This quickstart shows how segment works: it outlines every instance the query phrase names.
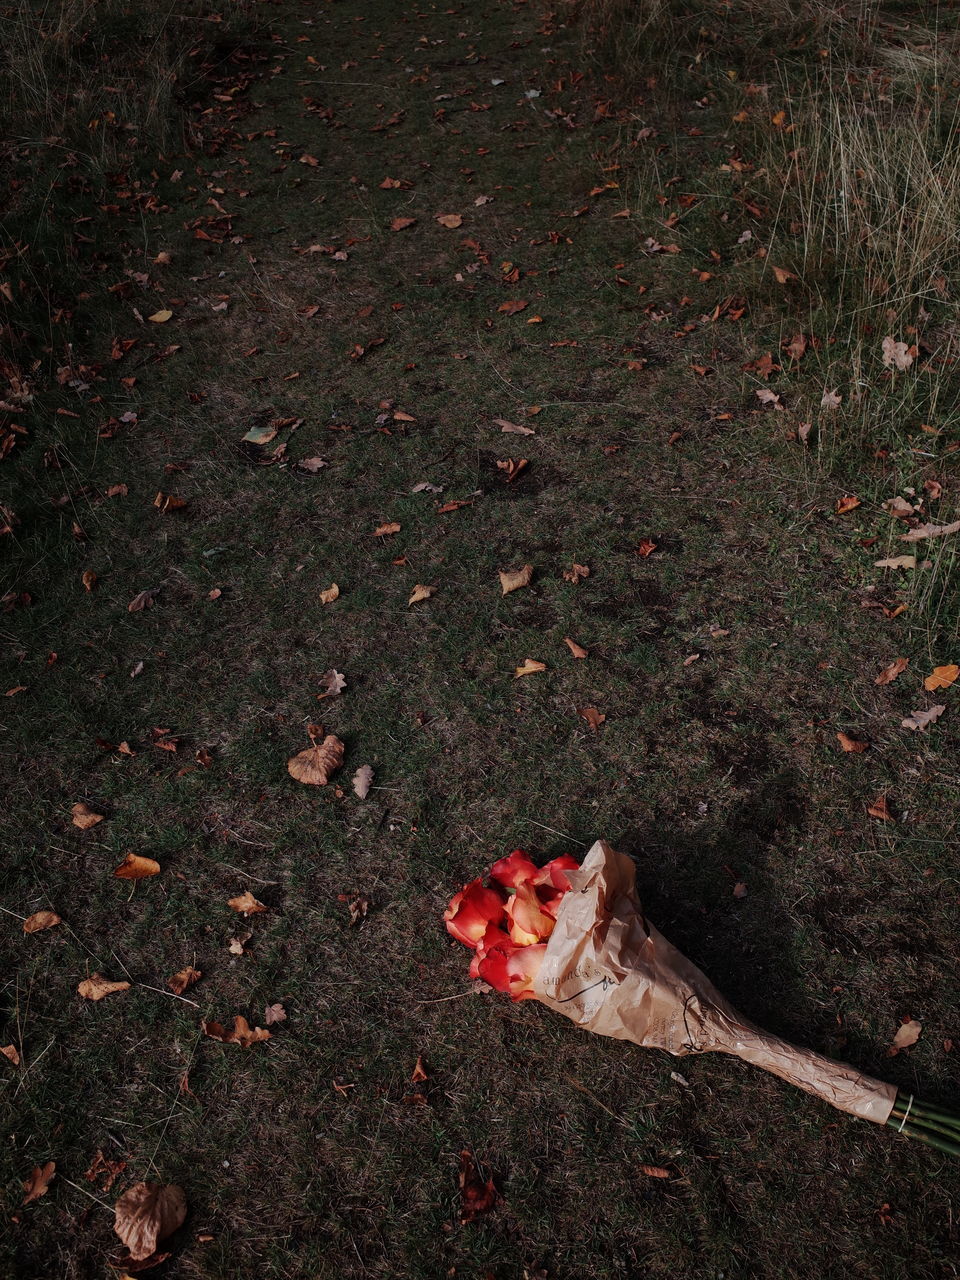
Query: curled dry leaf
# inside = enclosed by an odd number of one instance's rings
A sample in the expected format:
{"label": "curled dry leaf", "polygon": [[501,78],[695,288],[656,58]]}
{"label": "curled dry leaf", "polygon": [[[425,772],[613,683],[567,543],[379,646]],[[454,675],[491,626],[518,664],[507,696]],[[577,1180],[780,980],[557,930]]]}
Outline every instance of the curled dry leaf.
{"label": "curled dry leaf", "polygon": [[323,691],[315,696],[320,700],[329,697],[337,696],[343,692],[347,685],[345,676],[333,668],[321,674],[320,680]]}
{"label": "curled dry leaf", "polygon": [[408,228],[414,225],[418,220],[414,217],[410,217],[398,216],[391,221],[390,227],[392,231],[400,231]]}
{"label": "curled dry leaf", "polygon": [[926,709],[921,709],[912,713],[901,721],[901,727],[912,730],[924,730],[941,716],[946,709],[945,704],[938,704]]}
{"label": "curled dry leaf", "polygon": [[77,989],[78,994],[82,997],[94,1001],[98,1001],[111,994],[128,990],[132,984],[126,981],[114,982],[106,979],[98,972],[94,972],[90,977],[80,982]]}
{"label": "curled dry leaf", "polygon": [[352,779],[352,788],[357,797],[362,800],[366,798],[369,792],[374,776],[374,772],[371,766],[367,765],[362,765],[357,770]]}
{"label": "curled dry leaf", "polygon": [[96,813],[85,804],[81,802],[73,805],[71,811],[73,825],[83,830],[89,829],[103,821],[103,815]]}
{"label": "curled dry leaf", "polygon": [[151,858],[131,853],[127,854],[123,861],[113,872],[114,877],[131,880],[138,880],[151,877],[158,874],[161,869],[159,862]]}
{"label": "curled dry leaf", "polygon": [[471,1152],[462,1150],[459,1180],[461,1196],[461,1224],[469,1223],[479,1215],[490,1210],[496,1202],[497,1195],[492,1176],[485,1181],[478,1175]]}
{"label": "curled dry leaf", "polygon": [[400,531],[401,527],[399,522],[394,521],[382,524],[374,530],[373,536],[388,536],[393,535]]}
{"label": "curled dry leaf", "polygon": [[202,972],[192,967],[188,966],[167,979],[167,986],[175,995],[181,995],[202,977]]}
{"label": "curled dry leaf", "polygon": [[54,1161],[49,1161],[43,1166],[35,1166],[28,1177],[23,1183],[25,1194],[21,1204],[25,1205],[37,1200],[47,1192],[50,1183],[55,1175],[56,1165]]}
{"label": "curled dry leaf", "polygon": [[532,580],[534,569],[533,564],[525,564],[520,570],[498,571],[501,587],[502,597],[514,591],[529,586]]}
{"label": "curled dry leaf", "polygon": [[574,562],[569,570],[563,571],[563,579],[577,586],[581,581],[590,575],[590,570],[588,566],[578,564]]}
{"label": "curled dry leaf", "polygon": [[867,811],[869,815],[879,820],[886,821],[893,821],[893,815],[891,811],[885,794],[880,794],[868,807]]}
{"label": "curled dry leaf", "polygon": [[[643,1164],[638,1166],[639,1172],[649,1177],[661,1179],[671,1177],[671,1172],[663,1167]],[[789,276],[790,273],[784,273]],[[796,278],[791,276],[790,278]]]}
{"label": "curled dry leaf", "polygon": [[448,229],[458,229],[462,224],[462,215],[455,214],[443,214],[435,215],[435,220],[442,226]]}
{"label": "curled dry leaf", "polygon": [[888,1056],[894,1056],[902,1050],[915,1044],[918,1040],[922,1031],[922,1024],[913,1019],[906,1019],[897,1031],[888,1052]]}
{"label": "curled dry leaf", "polygon": [[833,411],[839,408],[842,400],[842,394],[835,389],[825,389],[821,397],[820,407],[827,411]]}
{"label": "curled dry leaf", "polygon": [[837,501],[835,509],[837,514],[844,514],[855,509],[861,505],[861,500],[854,495],[844,495]]}
{"label": "curled dry leaf", "polygon": [[915,514],[916,508],[910,503],[898,495],[886,500],[881,504],[883,509],[896,518],[907,520]]}
{"label": "curled dry leaf", "polygon": [[152,606],[159,588],[153,588],[144,590],[137,594],[130,602],[127,607],[129,613],[138,612]]}
{"label": "curled dry leaf", "polygon": [[780,395],[768,388],[757,388],[754,393],[762,405],[767,406],[772,406],[775,411],[783,411],[784,407]]}
{"label": "curled dry leaf", "polygon": [[536,673],[542,672],[547,670],[546,664],[526,657],[523,664],[515,669],[515,678],[527,676]]}
{"label": "curled dry leaf", "polygon": [[527,308],[529,304],[526,300],[510,300],[501,304],[497,307],[498,312],[510,315],[518,314]]}
{"label": "curled dry leaf", "polygon": [[82,573],[81,578],[82,584],[87,592],[92,592],[93,588],[97,581],[98,576],[93,570],[87,570]]}
{"label": "curled dry leaf", "polygon": [[525,426],[516,424],[504,418],[494,418],[492,422],[500,427],[502,432],[524,435],[531,435],[535,434],[535,429]]}
{"label": "curled dry leaf", "polygon": [[949,687],[955,682],[960,674],[960,667],[956,663],[935,667],[930,676],[926,677],[924,681],[924,689],[930,692]]}
{"label": "curled dry leaf", "polygon": [[960,520],[948,524],[938,525],[926,523],[908,531],[900,536],[901,541],[913,542],[941,536],[951,535],[960,531]]}
{"label": "curled dry leaf", "polygon": [[635,553],[644,558],[648,558],[658,548],[658,544],[651,538],[645,536],[641,541],[636,549]]}
{"label": "curled dry leaf", "polygon": [[413,590],[408,601],[408,607],[414,604],[430,598],[438,588],[434,585],[415,584]]}
{"label": "curled dry leaf", "polygon": [[838,731],[836,736],[843,752],[848,753],[862,753],[866,751],[870,744],[866,741],[855,739],[843,731]]}
{"label": "curled dry leaf", "polygon": [[897,678],[906,668],[909,664],[909,659],[898,657],[878,674],[874,682],[877,685],[887,685]]}
{"label": "curled dry leaf", "polygon": [[158,1243],[176,1231],[184,1222],[187,1211],[186,1197],[181,1187],[174,1184],[164,1186],[156,1183],[137,1182],[116,1201],[114,1230],[128,1250],[132,1260],[139,1261],[149,1258],[155,1253]]}
{"label": "curled dry leaf", "polygon": [[57,913],[51,910],[42,910],[32,914],[24,920],[23,929],[25,934],[30,934],[52,928],[61,923],[62,919]]}
{"label": "curled dry leaf", "polygon": [[323,590],[319,594],[319,599],[322,604],[330,604],[339,598],[340,590],[338,584],[332,582],[331,586]]}
{"label": "curled dry leaf", "polygon": [[570,637],[566,636],[563,641],[568,647],[572,655],[576,659],[585,659],[590,655],[587,650]]}
{"label": "curled dry leaf", "polygon": [[267,1040],[271,1038],[271,1032],[262,1028],[251,1028],[245,1018],[240,1015],[234,1015],[234,1028],[228,1032],[221,1023],[202,1021],[201,1026],[204,1033],[209,1037],[224,1043],[233,1043],[245,1048],[250,1048],[253,1044]]}
{"label": "curled dry leaf", "polygon": [[291,776],[300,782],[310,785],[326,785],[334,772],[342,765],[344,753],[344,743],[337,737],[331,734],[288,760],[287,767]]}
{"label": "curled dry leaf", "polygon": [[267,907],[256,899],[248,890],[244,893],[228,900],[227,905],[237,912],[247,916],[267,911]]}
{"label": "curled dry leaf", "polygon": [[899,371],[904,371],[911,366],[917,353],[917,348],[901,341],[897,341],[891,336],[886,336],[881,343],[883,364],[888,368],[895,368]]}

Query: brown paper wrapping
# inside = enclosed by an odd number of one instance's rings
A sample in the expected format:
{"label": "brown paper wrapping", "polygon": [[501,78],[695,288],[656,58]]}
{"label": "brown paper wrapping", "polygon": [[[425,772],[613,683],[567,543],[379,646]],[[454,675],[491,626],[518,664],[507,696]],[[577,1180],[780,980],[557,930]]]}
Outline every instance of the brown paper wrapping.
{"label": "brown paper wrapping", "polygon": [[839,1109],[883,1125],[891,1113],[897,1090],[846,1065],[794,1046],[753,1026],[718,992],[709,979],[646,920],[636,894],[634,864],[601,840],[591,848],[579,870],[568,873],[572,888],[564,897],[533,991],[542,1002],[589,1031],[679,1055],[717,1051],[732,1054],[774,1074]]}

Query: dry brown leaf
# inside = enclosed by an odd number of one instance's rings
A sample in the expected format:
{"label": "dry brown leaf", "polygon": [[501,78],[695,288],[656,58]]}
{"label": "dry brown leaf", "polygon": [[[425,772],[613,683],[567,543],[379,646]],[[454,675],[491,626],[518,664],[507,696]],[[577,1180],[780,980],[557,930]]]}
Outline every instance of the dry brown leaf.
{"label": "dry brown leaf", "polygon": [[917,348],[901,341],[896,341],[891,335],[883,338],[881,346],[883,363],[886,368],[895,368],[899,371],[904,371],[911,366],[917,353]]}
{"label": "dry brown leaf", "polygon": [[893,821],[893,815],[890,809],[886,796],[882,793],[869,805],[867,811],[869,815],[879,820],[886,821]]}
{"label": "dry brown leaf", "polygon": [[400,216],[393,219],[390,225],[391,230],[396,232],[413,226],[418,220],[414,217],[408,217]]}
{"label": "dry brown leaf", "polygon": [[956,664],[947,664],[942,666],[935,667],[931,675],[924,679],[924,689],[931,692],[950,687],[960,675],[960,667]]}
{"label": "dry brown leaf", "polygon": [[96,813],[85,804],[80,802],[71,806],[72,824],[83,830],[89,829],[103,821],[103,815]]}
{"label": "dry brown leaf", "polygon": [[503,596],[522,588],[529,586],[532,580],[534,569],[533,564],[525,564],[520,570],[512,571],[498,571]]}
{"label": "dry brown leaf", "polygon": [[644,558],[648,558],[659,546],[652,538],[646,537],[641,540],[634,552]]}
{"label": "dry brown leaf", "polygon": [[351,926],[357,926],[366,918],[370,907],[370,899],[363,895],[360,895],[348,902],[348,908],[350,915],[350,922]]}
{"label": "dry brown leaf", "polygon": [[523,664],[515,669],[515,678],[521,677],[548,670],[546,664],[526,657]]}
{"label": "dry brown leaf", "polygon": [[924,730],[941,716],[946,709],[945,704],[938,704],[929,708],[915,711],[901,721],[901,727],[913,730]]}
{"label": "dry brown leaf", "polygon": [[48,929],[62,923],[62,919],[56,912],[49,910],[42,910],[32,914],[24,920],[23,929],[25,934],[30,934]]}
{"label": "dry brown leaf", "polygon": [[363,801],[368,795],[373,780],[374,774],[372,767],[367,764],[359,767],[353,776],[352,781],[352,787],[356,796]]}
{"label": "dry brown leaf", "polygon": [[127,606],[128,612],[139,612],[153,605],[155,596],[157,594],[158,588],[143,590],[133,598]]}
{"label": "dry brown leaf", "polygon": [[827,411],[834,411],[839,408],[842,400],[842,394],[835,389],[831,390],[825,389],[821,397],[820,407]]}
{"label": "dry brown leaf", "polygon": [[855,509],[861,505],[861,500],[854,495],[844,495],[837,501],[835,509],[837,514],[844,514]]}
{"label": "dry brown leaf", "polygon": [[126,855],[123,861],[113,872],[114,876],[118,878],[133,880],[138,880],[151,877],[158,874],[161,869],[159,862],[151,858],[135,854],[131,852]]}
{"label": "dry brown leaf", "polygon": [[910,503],[898,495],[884,501],[881,505],[884,510],[893,517],[906,520],[914,516],[916,512],[916,508]]}
{"label": "dry brown leaf", "polygon": [[416,1083],[422,1083],[427,1081],[429,1077],[423,1062],[422,1056],[418,1055],[415,1066],[410,1078],[411,1082]]}
{"label": "dry brown leaf", "polygon": [[888,1052],[888,1056],[894,1056],[902,1050],[916,1044],[922,1031],[922,1024],[913,1019],[908,1019],[901,1024],[896,1033]]}
{"label": "dry brown leaf", "polygon": [[393,535],[400,531],[401,527],[400,523],[394,521],[382,524],[375,529],[373,536],[388,536]]}
{"label": "dry brown leaf", "polygon": [[433,585],[416,584],[408,601],[408,607],[414,604],[430,598],[437,591],[437,586]]}
{"label": "dry brown leaf", "polygon": [[908,531],[900,536],[900,540],[911,542],[942,536],[951,535],[960,531],[960,520],[944,525],[937,525],[926,523]]}
{"label": "dry brown leaf", "polygon": [[267,907],[256,899],[249,890],[227,901],[227,905],[237,912],[247,916],[267,911]]}
{"label": "dry brown leaf", "polygon": [[898,657],[879,673],[874,682],[877,685],[887,685],[897,678],[906,668],[909,664],[909,659]]}
{"label": "dry brown leaf", "polygon": [[181,995],[202,977],[202,972],[192,967],[188,966],[167,979],[167,986],[175,995]]}
{"label": "dry brown leaf", "polygon": [[48,1161],[43,1167],[35,1166],[28,1177],[23,1183],[25,1194],[21,1204],[26,1205],[38,1199],[46,1193],[50,1183],[55,1175],[56,1165],[54,1161]]}
{"label": "dry brown leaf", "polygon": [[836,736],[843,751],[847,753],[861,753],[866,751],[870,744],[866,741],[855,739],[843,731],[838,731]]}
{"label": "dry brown leaf", "polygon": [[334,735],[330,734],[288,760],[287,767],[291,776],[302,783],[310,785],[327,785],[331,775],[342,765],[344,753],[344,743]]}
{"label": "dry brown leaf", "polygon": [[572,655],[575,659],[584,659],[589,656],[588,651],[582,646],[572,639],[570,636],[564,637],[564,642],[568,647]]}
{"label": "dry brown leaf", "polygon": [[605,714],[600,713],[594,706],[586,706],[577,709],[577,714],[586,721],[590,728],[596,733],[600,726],[605,722],[606,718]]}
{"label": "dry brown leaf", "polygon": [[461,1196],[461,1223],[465,1224],[474,1220],[477,1216],[490,1210],[497,1201],[497,1193],[491,1176],[485,1182],[478,1176],[472,1154],[466,1150],[462,1150],[459,1180]]}
{"label": "dry brown leaf", "polygon": [[323,691],[316,695],[318,700],[330,697],[339,696],[347,686],[346,677],[335,669],[331,669],[321,674],[320,681]]}
{"label": "dry brown leaf", "polygon": [[132,984],[126,981],[114,982],[106,979],[98,972],[94,972],[90,977],[80,982],[77,989],[78,994],[82,997],[94,1001],[98,1001],[111,994],[128,990]]}
{"label": "dry brown leaf", "polygon": [[516,459],[511,457],[506,459],[497,459],[496,464],[498,469],[503,472],[507,483],[512,483],[529,465],[529,460],[525,458]]}
{"label": "dry brown leaf", "polygon": [[563,579],[570,582],[574,585],[578,585],[584,579],[590,575],[590,570],[588,566],[578,564],[573,562],[570,570],[563,571]]}
{"label": "dry brown leaf", "polygon": [[11,1044],[6,1046],[0,1047],[0,1053],[4,1056],[15,1066],[19,1066],[21,1061],[19,1054],[14,1044]]}
{"label": "dry brown leaf", "polygon": [[527,308],[528,302],[524,300],[512,300],[502,303],[498,308],[498,312],[510,315],[518,314]]}
{"label": "dry brown leaf", "polygon": [[783,411],[784,407],[780,395],[768,388],[757,388],[754,393],[763,405],[772,406],[775,411]]}
{"label": "dry brown leaf", "polygon": [[783,267],[772,266],[771,268],[778,284],[784,284],[789,281],[799,279],[796,275]]}
{"label": "dry brown leaf", "polygon": [[297,464],[298,469],[309,474],[316,474],[321,470],[329,466],[328,462],[319,456],[315,456],[301,459]]}
{"label": "dry brown leaf", "polygon": [[216,1022],[202,1022],[201,1026],[204,1033],[209,1037],[224,1043],[234,1043],[243,1048],[250,1048],[253,1044],[270,1039],[272,1033],[262,1028],[251,1028],[245,1018],[240,1015],[235,1015],[233,1030],[227,1031],[223,1025]]}
{"label": "dry brown leaf", "polygon": [[81,578],[82,584],[87,592],[92,592],[94,586],[99,576],[93,570],[87,570],[82,573]]}
{"label": "dry brown leaf", "polygon": [[493,422],[500,427],[502,432],[511,433],[529,436],[535,434],[534,429],[521,425],[516,424],[508,420],[501,418],[494,418]]}
{"label": "dry brown leaf", "polygon": [[332,583],[330,587],[319,592],[319,599],[322,604],[330,604],[339,598],[340,590],[338,584]]}
{"label": "dry brown leaf", "polygon": [[158,1243],[176,1231],[184,1222],[187,1211],[187,1202],[182,1188],[174,1184],[164,1186],[156,1183],[137,1182],[116,1201],[114,1230],[128,1250],[132,1260],[139,1261],[149,1258],[156,1252]]}
{"label": "dry brown leaf", "polygon": [[171,319],[173,315],[173,311],[169,309],[161,309],[148,317],[148,321],[159,324],[165,323]]}
{"label": "dry brown leaf", "polygon": [[914,555],[901,555],[903,556],[889,557],[879,560],[874,563],[874,567],[893,568],[912,569],[916,569],[917,557]]}
{"label": "dry brown leaf", "polygon": [[264,1020],[267,1026],[270,1026],[281,1022],[287,1020],[287,1013],[281,1003],[275,1003],[265,1007]]}
{"label": "dry brown leaf", "polygon": [[462,224],[462,216],[458,214],[440,214],[435,216],[435,220],[442,226],[448,229],[458,229]]}

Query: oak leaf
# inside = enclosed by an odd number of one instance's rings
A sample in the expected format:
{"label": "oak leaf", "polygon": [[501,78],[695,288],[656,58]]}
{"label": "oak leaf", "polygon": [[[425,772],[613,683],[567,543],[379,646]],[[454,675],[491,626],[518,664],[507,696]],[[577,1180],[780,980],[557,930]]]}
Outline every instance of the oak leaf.
{"label": "oak leaf", "polygon": [[32,914],[24,920],[23,929],[25,933],[30,934],[48,929],[62,923],[62,919],[56,912],[49,910],[42,910]]}
{"label": "oak leaf", "polygon": [[909,659],[898,657],[891,663],[881,671],[874,681],[875,685],[887,685],[897,678],[906,668],[909,664]]}
{"label": "oak leaf", "polygon": [[960,675],[960,667],[956,664],[948,664],[941,666],[935,667],[932,673],[924,679],[924,689],[931,692],[950,687]]}
{"label": "oak leaf", "polygon": [[90,977],[80,982],[76,990],[80,996],[91,1001],[98,1001],[111,994],[128,990],[132,984],[126,981],[114,982],[106,979],[98,972],[94,972]]}
{"label": "oak leaf", "polygon": [[50,1183],[55,1175],[56,1165],[54,1161],[48,1161],[43,1167],[35,1166],[28,1177],[23,1183],[25,1195],[21,1203],[25,1205],[35,1201],[46,1193]]}
{"label": "oak leaf", "polygon": [[949,535],[960,532],[960,520],[948,524],[940,525],[928,523],[918,526],[899,536],[901,541],[913,542],[930,538]]}
{"label": "oak leaf", "polygon": [[202,972],[189,965],[167,979],[167,986],[175,995],[182,995],[184,991],[196,983],[202,976]]}
{"label": "oak leaf", "polygon": [[339,696],[347,686],[346,677],[335,669],[331,669],[322,674],[320,680],[323,691],[316,695],[318,700],[330,697]]}
{"label": "oak leaf", "polygon": [[264,1020],[267,1026],[270,1026],[283,1021],[287,1020],[287,1013],[281,1003],[276,1003],[266,1006],[264,1013]]}
{"label": "oak leaf", "polygon": [[605,722],[606,718],[605,714],[601,713],[594,706],[584,706],[577,709],[577,714],[586,721],[592,731],[597,732],[600,726]]}
{"label": "oak leaf", "polygon": [[590,575],[590,568],[585,565],[578,564],[575,562],[571,564],[571,569],[563,571],[563,579],[577,586],[581,581]]}
{"label": "oak leaf", "polygon": [[503,597],[516,590],[529,586],[533,577],[534,568],[532,564],[525,564],[520,570],[498,571]]}
{"label": "oak leaf", "polygon": [[938,704],[926,709],[921,709],[912,713],[901,721],[901,727],[913,730],[924,730],[942,715],[946,709],[945,704]]}
{"label": "oak leaf", "polygon": [[293,778],[308,785],[325,785],[329,782],[330,776],[343,764],[344,744],[336,735],[328,734],[319,742],[314,740],[312,746],[298,753],[287,762],[288,771]]}
{"label": "oak leaf", "polygon": [[181,1187],[175,1184],[165,1185],[138,1181],[116,1201],[114,1230],[128,1250],[132,1261],[142,1261],[151,1257],[156,1251],[158,1243],[176,1231],[184,1222],[187,1211],[186,1197]]}
{"label": "oak leaf", "polygon": [[916,569],[917,557],[914,555],[901,555],[903,556],[888,557],[874,562],[874,567],[893,568],[912,569]]}
{"label": "oak leaf", "polygon": [[201,1025],[203,1032],[209,1037],[224,1043],[233,1043],[248,1049],[255,1043],[270,1039],[272,1033],[262,1028],[251,1028],[246,1019],[240,1015],[234,1015],[234,1028],[228,1032],[221,1023],[203,1021]]}
{"label": "oak leaf", "polygon": [[103,815],[96,813],[81,801],[72,806],[71,811],[73,825],[83,830],[89,829],[103,821]]}
{"label": "oak leaf", "polygon": [[114,876],[118,878],[133,880],[138,880],[151,877],[158,874],[161,869],[159,862],[151,858],[135,854],[131,852],[126,855],[123,861],[113,872]]}
{"label": "oak leaf", "polygon": [[842,400],[842,394],[835,390],[824,389],[819,407],[827,411],[833,411],[839,408]]}

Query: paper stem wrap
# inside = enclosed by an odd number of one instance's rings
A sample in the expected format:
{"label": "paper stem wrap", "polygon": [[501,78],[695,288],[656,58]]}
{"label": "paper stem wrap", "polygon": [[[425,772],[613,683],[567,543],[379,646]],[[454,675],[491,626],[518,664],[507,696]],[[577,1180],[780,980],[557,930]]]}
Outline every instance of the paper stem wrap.
{"label": "paper stem wrap", "polygon": [[753,1026],[718,992],[709,979],[648,922],[636,894],[634,864],[601,840],[592,846],[579,870],[567,872],[572,889],[565,894],[533,988],[536,998],[589,1031],[680,1055],[724,1051],[766,1070],[839,1109],[882,1125],[888,1122],[897,1094],[896,1088],[862,1074],[853,1067],[794,1046]]}

